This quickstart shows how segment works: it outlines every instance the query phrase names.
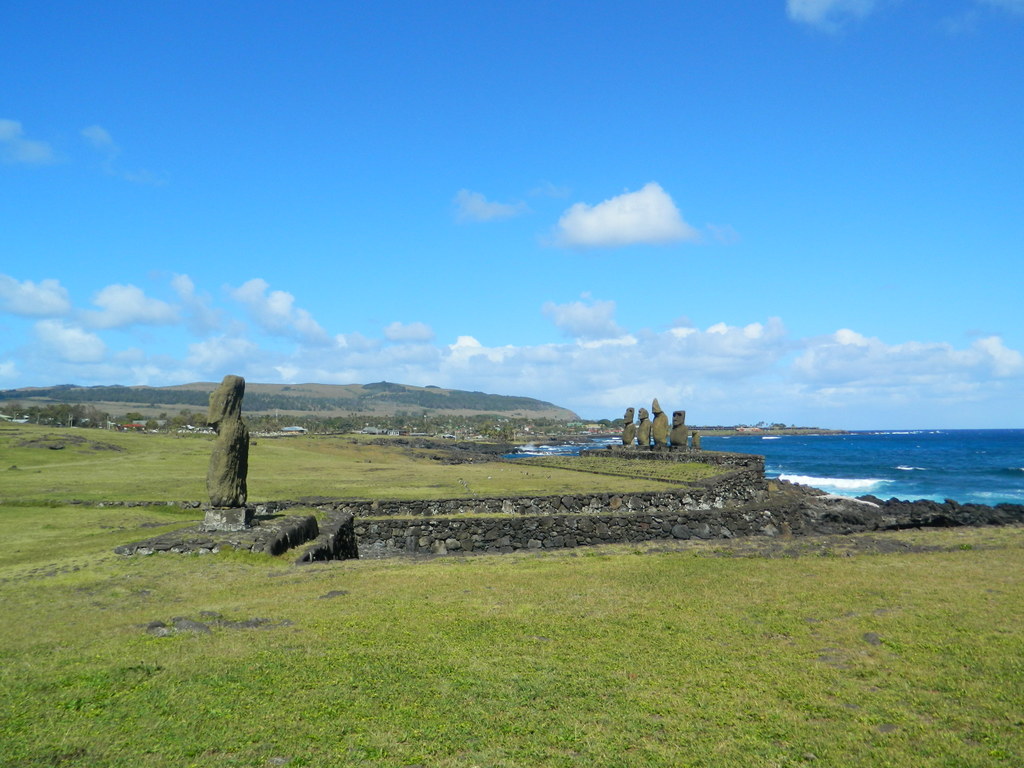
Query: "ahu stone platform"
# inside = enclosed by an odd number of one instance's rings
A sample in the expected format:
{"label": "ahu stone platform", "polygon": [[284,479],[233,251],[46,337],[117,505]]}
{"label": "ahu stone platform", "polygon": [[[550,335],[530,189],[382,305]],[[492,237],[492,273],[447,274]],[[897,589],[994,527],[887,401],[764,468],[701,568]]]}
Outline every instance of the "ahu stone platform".
{"label": "ahu stone platform", "polygon": [[123,555],[146,555],[162,553],[199,554],[216,553],[227,549],[278,555],[306,544],[297,562],[312,562],[317,560],[354,558],[358,555],[352,531],[352,516],[335,515],[321,528],[315,515],[252,515],[253,523],[251,527],[233,531],[208,530],[203,523],[179,529],[141,541],[117,547],[114,552]]}

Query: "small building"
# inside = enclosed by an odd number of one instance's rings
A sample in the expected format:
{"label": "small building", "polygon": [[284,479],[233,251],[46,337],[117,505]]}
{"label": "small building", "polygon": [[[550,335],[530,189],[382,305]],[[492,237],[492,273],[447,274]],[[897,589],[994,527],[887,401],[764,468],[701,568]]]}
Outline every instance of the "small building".
{"label": "small building", "polygon": [[280,431],[287,434],[307,434],[307,429],[301,426],[289,426],[281,429]]}

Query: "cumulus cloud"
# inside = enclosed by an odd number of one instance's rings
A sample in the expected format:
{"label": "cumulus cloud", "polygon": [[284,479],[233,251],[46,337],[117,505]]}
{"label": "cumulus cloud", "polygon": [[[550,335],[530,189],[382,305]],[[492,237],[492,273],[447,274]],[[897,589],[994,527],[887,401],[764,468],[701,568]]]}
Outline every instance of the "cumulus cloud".
{"label": "cumulus cloud", "polygon": [[99,125],[91,125],[81,130],[80,135],[89,145],[101,155],[102,159],[101,167],[105,173],[118,177],[130,182],[144,184],[161,185],[165,182],[146,169],[126,170],[117,162],[121,152],[120,146],[116,143],[108,130]]}
{"label": "cumulus cloud", "polygon": [[568,197],[571,191],[569,187],[557,185],[549,181],[543,181],[537,186],[530,190],[529,194],[532,196],[558,198],[563,198]]}
{"label": "cumulus cloud", "polygon": [[198,295],[193,280],[186,274],[177,274],[172,277],[170,282],[173,289],[178,296],[186,313],[188,326],[192,332],[201,335],[221,327],[221,314],[211,306],[211,297],[206,294]]}
{"label": "cumulus cloud", "polygon": [[975,341],[972,345],[971,350],[976,355],[981,363],[990,366],[994,375],[1000,377],[1016,376],[1024,372],[1024,355],[1017,351],[1007,348],[1000,336],[992,336]]}
{"label": "cumulus cloud", "polygon": [[95,363],[104,359],[107,349],[105,343],[96,335],[81,328],[67,324],[61,320],[52,319],[39,321],[35,326],[35,334],[38,341],[45,349],[54,354],[63,362],[80,363]]}
{"label": "cumulus cloud", "polygon": [[524,202],[510,203],[501,203],[487,200],[483,194],[466,189],[462,189],[457,192],[454,199],[456,220],[460,222],[475,221],[479,222],[496,220],[514,217],[528,211],[527,207]]}
{"label": "cumulus cloud", "polygon": [[586,301],[590,297],[584,296],[585,301],[579,301],[565,304],[545,303],[542,308],[542,312],[549,317],[560,330],[569,337],[584,340],[614,339],[622,336],[624,332],[614,321],[614,316],[616,305],[614,301],[600,301],[592,300]]}
{"label": "cumulus cloud", "polygon": [[63,315],[68,313],[71,307],[67,291],[56,279],[44,279],[37,284],[29,280],[21,282],[7,275],[0,274],[0,311],[23,316],[42,317]]}
{"label": "cumulus cloud", "polygon": [[672,199],[658,183],[650,182],[636,192],[627,192],[592,206],[579,202],[570,207],[559,220],[555,236],[555,244],[572,247],[614,247],[635,244],[662,244],[681,241],[699,241],[699,232],[684,221]]}
{"label": "cumulus cloud", "polygon": [[84,312],[83,317],[88,324],[95,328],[118,328],[137,324],[154,325],[171,324],[178,321],[178,310],[168,303],[145,295],[143,291],[134,285],[111,284],[99,291],[93,298],[93,303],[101,310]]}
{"label": "cumulus cloud", "polygon": [[268,333],[292,338],[306,344],[322,345],[331,343],[331,338],[307,310],[295,306],[294,295],[277,289],[268,293],[269,284],[262,279],[256,278],[248,281],[241,286],[230,291],[232,298],[246,306],[250,315],[259,326]]}
{"label": "cumulus cloud", "polygon": [[996,7],[1018,14],[1024,14],[1024,0],[979,0],[982,4]]}
{"label": "cumulus cloud", "polygon": [[250,359],[258,355],[258,346],[245,338],[222,336],[216,336],[189,345],[187,357],[185,361],[187,365],[205,373],[225,371],[239,363]]}
{"label": "cumulus cloud", "polygon": [[116,153],[118,148],[109,132],[105,129],[98,125],[93,125],[82,129],[81,133],[82,137],[96,149],[111,153]]}
{"label": "cumulus cloud", "polygon": [[787,0],[787,14],[791,20],[831,31],[836,29],[844,23],[850,20],[855,20],[867,16],[877,4],[876,0]]}
{"label": "cumulus cloud", "polygon": [[[626,328],[616,321],[616,303],[583,295],[577,301],[543,304],[538,311],[568,337],[555,343],[523,345],[487,343],[467,332],[439,342],[425,322],[391,322],[373,337],[353,332],[329,336],[285,291],[272,291],[266,282],[255,278],[231,293],[256,319],[256,324],[225,323],[229,331],[204,331],[192,345],[180,340],[177,352],[154,353],[160,333],[179,340],[178,329],[145,328],[146,345],[131,337],[133,325],[159,323],[187,313],[199,294],[190,276],[179,274],[170,279],[181,305],[158,303],[133,286],[109,286],[96,295],[96,312],[60,317],[37,315],[33,326],[8,316],[6,326],[32,328],[33,338],[2,355],[0,377],[19,382],[134,383],[166,384],[199,379],[216,380],[226,372],[240,373],[252,381],[310,381],[346,383],[386,380],[535,397],[570,407],[587,417],[618,417],[625,406],[647,405],[654,396],[668,409],[688,409],[694,422],[743,423],[763,419],[865,429],[896,424],[927,426],[986,426],[1024,397],[1024,354],[1001,336],[987,332],[965,344],[907,341],[891,344],[850,327],[809,338],[792,337],[779,317],[739,323],[722,321],[697,325],[685,319],[666,329]],[[50,313],[69,313],[68,295],[56,281],[24,282],[0,277],[0,297],[8,311],[47,306]],[[258,328],[299,342],[288,346],[255,332]],[[966,420],[973,403],[980,419]]]}
{"label": "cumulus cloud", "polygon": [[829,336],[806,340],[805,349],[793,363],[791,372],[794,380],[802,384],[805,396],[815,402],[833,407],[869,404],[872,408],[899,407],[920,409],[929,403],[946,406],[983,400],[1005,390],[1006,381],[1024,377],[1024,356],[1018,351],[1008,348],[999,336],[991,336],[976,340],[967,348],[959,349],[946,342],[908,342],[888,344],[877,338],[865,336],[849,329],[842,329]]}
{"label": "cumulus cloud", "polygon": [[38,164],[47,164],[55,161],[55,155],[49,144],[45,142],[26,138],[20,122],[8,119],[0,119],[0,159],[9,163]]}
{"label": "cumulus cloud", "polygon": [[719,243],[727,245],[732,245],[740,242],[741,238],[738,232],[731,225],[719,225],[709,223],[705,226],[713,240]]}
{"label": "cumulus cloud", "polygon": [[421,322],[414,322],[407,325],[397,321],[387,326],[384,330],[385,337],[392,341],[403,342],[429,342],[434,338],[434,334],[431,328],[427,325]]}

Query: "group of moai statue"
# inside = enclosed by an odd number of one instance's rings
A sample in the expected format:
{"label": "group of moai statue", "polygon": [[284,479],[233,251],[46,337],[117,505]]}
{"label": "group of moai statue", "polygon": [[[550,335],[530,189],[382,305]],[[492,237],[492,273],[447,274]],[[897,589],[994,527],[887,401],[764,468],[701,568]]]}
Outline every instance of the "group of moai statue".
{"label": "group of moai statue", "polygon": [[[630,447],[636,446],[648,448],[671,448],[684,449],[688,447],[688,435],[686,425],[686,412],[682,410],[673,411],[670,429],[668,420],[656,397],[652,403],[651,411],[654,415],[653,422],[646,408],[639,408],[639,423],[634,423],[635,410],[631,407],[627,408],[624,417],[624,427],[621,438],[623,446]],[[692,434],[692,449],[700,450],[700,435],[695,430]]]}

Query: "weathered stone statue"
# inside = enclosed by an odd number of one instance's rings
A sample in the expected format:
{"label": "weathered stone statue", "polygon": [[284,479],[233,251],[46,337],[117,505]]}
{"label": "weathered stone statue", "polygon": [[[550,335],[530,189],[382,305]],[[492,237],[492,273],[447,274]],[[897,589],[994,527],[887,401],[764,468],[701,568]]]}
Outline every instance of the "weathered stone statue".
{"label": "weathered stone statue", "polygon": [[699,431],[692,431],[692,450],[701,450],[700,439],[700,435]]}
{"label": "weathered stone statue", "polygon": [[639,446],[643,448],[649,448],[651,443],[651,433],[652,427],[647,409],[640,407],[639,414],[639,422],[637,426],[637,437]]}
{"label": "weathered stone statue", "polygon": [[652,403],[652,410],[654,417],[652,425],[652,435],[655,448],[665,448],[668,444],[669,427],[668,418],[662,409],[656,397]]}
{"label": "weathered stone statue", "polygon": [[626,409],[624,416],[624,426],[621,438],[623,446],[631,446],[635,443],[636,435],[636,425],[634,422],[634,408],[630,407]]}
{"label": "weathered stone statue", "polygon": [[208,422],[217,434],[211,455],[207,478],[207,488],[212,509],[207,512],[204,526],[208,528],[214,527],[220,530],[236,530],[246,527],[251,520],[251,514],[246,511],[249,433],[241,418],[241,409],[245,385],[244,379],[238,376],[228,375],[210,396]]}
{"label": "weathered stone statue", "polygon": [[678,410],[673,412],[672,419],[672,427],[670,433],[670,442],[673,447],[686,449],[687,445],[687,433],[685,420],[686,416],[685,410]]}

